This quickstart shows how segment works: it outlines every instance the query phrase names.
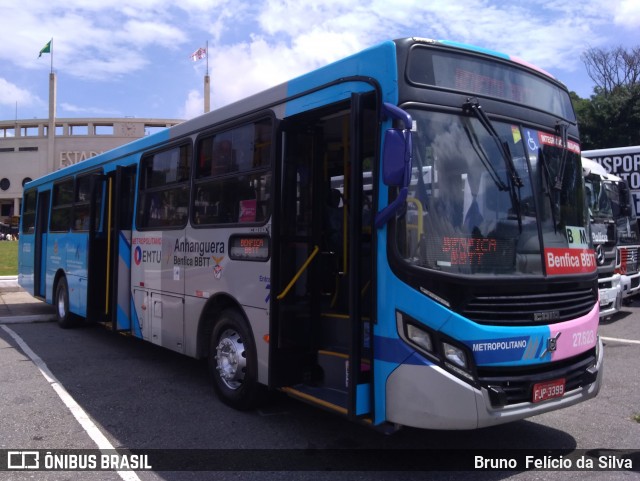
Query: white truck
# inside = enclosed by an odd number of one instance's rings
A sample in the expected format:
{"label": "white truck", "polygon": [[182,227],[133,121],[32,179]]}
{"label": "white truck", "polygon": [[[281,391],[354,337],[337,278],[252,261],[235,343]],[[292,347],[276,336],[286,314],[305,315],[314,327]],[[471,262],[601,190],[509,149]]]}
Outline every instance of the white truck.
{"label": "white truck", "polygon": [[607,319],[620,310],[622,303],[623,293],[621,281],[621,275],[618,271],[618,251],[616,221],[613,214],[613,203],[611,199],[612,194],[617,196],[615,192],[616,188],[614,183],[621,179],[609,173],[598,163],[583,157],[582,164],[588,208],[590,219],[592,240],[596,254],[598,273],[599,301],[600,305],[600,319]]}
{"label": "white truck", "polygon": [[623,294],[623,298],[627,299],[640,293],[640,236],[636,211],[640,205],[640,146],[583,151],[582,156],[598,163],[610,177],[607,182],[609,187],[613,216],[616,226],[618,257],[616,272],[620,274]]}

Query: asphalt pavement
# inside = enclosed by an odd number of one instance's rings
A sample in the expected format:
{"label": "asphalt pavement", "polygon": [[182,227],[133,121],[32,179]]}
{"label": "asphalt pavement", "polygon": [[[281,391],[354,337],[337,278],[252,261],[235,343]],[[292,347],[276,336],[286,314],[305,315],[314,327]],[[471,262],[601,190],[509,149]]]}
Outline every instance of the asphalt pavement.
{"label": "asphalt pavement", "polygon": [[43,322],[55,320],[55,310],[54,306],[48,304],[32,296],[19,286],[17,280],[17,276],[0,276],[0,324],[11,324],[29,322]]}

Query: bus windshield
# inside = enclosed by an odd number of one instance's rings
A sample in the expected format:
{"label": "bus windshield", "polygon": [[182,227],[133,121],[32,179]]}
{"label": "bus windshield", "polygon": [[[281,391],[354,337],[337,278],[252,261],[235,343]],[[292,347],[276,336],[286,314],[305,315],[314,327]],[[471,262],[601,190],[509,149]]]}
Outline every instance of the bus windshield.
{"label": "bus windshield", "polygon": [[516,123],[491,122],[493,134],[476,117],[416,109],[409,112],[416,123],[411,186],[404,215],[399,220],[395,238],[399,253],[412,266],[456,274],[540,275],[544,273],[544,248],[569,249],[581,238],[585,244],[588,220],[584,202],[575,203],[575,199],[584,199],[582,178],[577,149],[568,149],[552,134],[525,129]]}

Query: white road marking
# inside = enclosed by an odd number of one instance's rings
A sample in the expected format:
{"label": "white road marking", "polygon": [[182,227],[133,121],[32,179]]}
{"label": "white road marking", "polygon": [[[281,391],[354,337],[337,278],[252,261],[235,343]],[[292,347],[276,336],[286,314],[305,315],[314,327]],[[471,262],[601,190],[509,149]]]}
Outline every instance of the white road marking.
{"label": "white road marking", "polygon": [[640,340],[635,340],[625,339],[606,337],[602,337],[600,338],[604,341],[616,342],[628,344],[636,344],[640,345]]}
{"label": "white road marking", "polygon": [[[32,361],[38,368],[43,376],[48,382],[79,423],[95,443],[100,450],[115,450],[115,448],[88,416],[88,415],[64,388],[50,370],[45,363],[26,343],[15,331],[4,325],[0,325],[17,343],[23,351]],[[118,475],[125,481],[140,481],[140,479],[134,471],[117,471]]]}

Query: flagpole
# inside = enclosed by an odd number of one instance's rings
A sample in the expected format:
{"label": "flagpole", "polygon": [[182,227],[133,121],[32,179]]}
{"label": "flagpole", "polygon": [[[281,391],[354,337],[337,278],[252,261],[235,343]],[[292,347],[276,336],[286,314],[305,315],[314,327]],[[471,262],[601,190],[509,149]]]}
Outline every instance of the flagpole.
{"label": "flagpole", "polygon": [[53,37],[50,42],[50,53],[51,69],[51,73],[53,73]]}
{"label": "flagpole", "polygon": [[208,41],[207,39],[205,48],[206,68],[206,74],[204,80],[204,113],[210,112],[210,85],[209,66],[208,57],[209,59],[208,50]]}

